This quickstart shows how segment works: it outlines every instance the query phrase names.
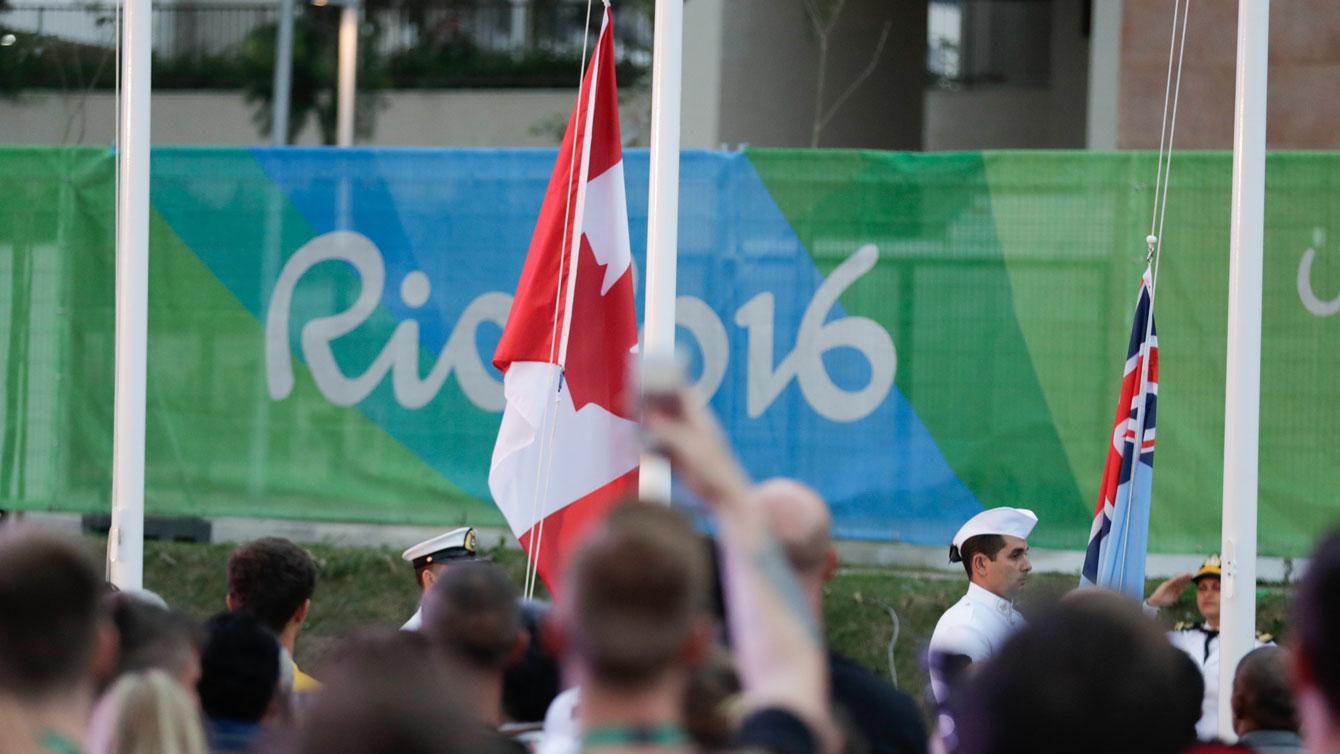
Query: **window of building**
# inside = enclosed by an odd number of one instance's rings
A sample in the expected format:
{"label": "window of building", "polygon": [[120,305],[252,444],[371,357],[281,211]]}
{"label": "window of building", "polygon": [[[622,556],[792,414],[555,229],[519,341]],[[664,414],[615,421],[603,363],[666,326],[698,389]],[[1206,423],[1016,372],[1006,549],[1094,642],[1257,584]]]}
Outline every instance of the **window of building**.
{"label": "window of building", "polygon": [[960,88],[1002,86],[1045,86],[1050,78],[1051,21],[1052,0],[930,0],[928,18],[928,70],[930,86],[942,88]]}

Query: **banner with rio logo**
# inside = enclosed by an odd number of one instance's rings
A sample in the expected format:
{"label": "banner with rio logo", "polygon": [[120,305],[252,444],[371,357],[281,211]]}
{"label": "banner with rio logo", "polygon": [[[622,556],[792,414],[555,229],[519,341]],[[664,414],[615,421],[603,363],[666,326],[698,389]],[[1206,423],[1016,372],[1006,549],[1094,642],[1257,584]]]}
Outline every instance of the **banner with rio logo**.
{"label": "banner with rio logo", "polygon": [[[677,327],[696,393],[717,411],[754,477],[785,475],[808,481],[831,503],[839,536],[940,545],[982,507],[1016,504],[1039,512],[1036,546],[1083,549],[1110,437],[1111,415],[1152,206],[1153,154],[1019,152],[924,155],[866,152],[758,150],[683,154]],[[154,152],[146,504],[150,515],[253,516],[394,523],[502,525],[485,481],[503,402],[501,375],[490,365],[552,168],[553,150],[227,149],[161,148]],[[110,489],[113,339],[113,159],[103,150],[82,148],[0,149],[9,190],[0,212],[0,367],[6,380],[0,455],[0,508],[105,511]],[[1291,153],[1270,156],[1261,413],[1261,553],[1304,555],[1317,531],[1340,520],[1340,470],[1329,451],[1340,411],[1331,378],[1340,363],[1340,196],[1338,155]],[[1157,302],[1161,341],[1159,467],[1154,480],[1152,550],[1212,551],[1219,541],[1230,160],[1226,153],[1181,154],[1170,198]],[[631,237],[640,286],[646,231],[647,154],[631,150],[625,156]]]}

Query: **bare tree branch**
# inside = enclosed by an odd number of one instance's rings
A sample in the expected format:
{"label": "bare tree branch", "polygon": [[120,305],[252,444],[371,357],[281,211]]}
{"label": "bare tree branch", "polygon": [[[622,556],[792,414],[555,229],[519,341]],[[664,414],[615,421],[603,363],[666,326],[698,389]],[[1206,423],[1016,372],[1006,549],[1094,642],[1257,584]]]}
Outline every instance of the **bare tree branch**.
{"label": "bare tree branch", "polygon": [[821,128],[820,123],[823,111],[823,97],[825,88],[828,51],[828,42],[831,31],[847,0],[802,0],[806,15],[816,36],[819,51],[814,110],[811,133],[811,148],[817,147]]}
{"label": "bare tree branch", "polygon": [[828,51],[828,31],[819,32],[818,38],[819,46],[819,54],[814,111],[812,122],[811,148],[817,148],[823,120],[822,113],[822,107],[826,73],[826,67]]}
{"label": "bare tree branch", "polygon": [[872,75],[877,66],[879,59],[886,44],[891,30],[892,19],[886,21],[883,26],[879,40],[868,64],[865,69],[861,72],[835,101],[831,108],[817,124],[816,135],[816,142],[818,132],[823,130],[842,105],[867,78]]}
{"label": "bare tree branch", "polygon": [[847,0],[801,0],[805,11],[817,38],[819,53],[814,112],[810,148],[818,148],[821,134],[839,109],[861,84],[873,74],[887,42],[893,21],[892,17],[885,22],[875,49],[866,67],[839,96],[825,114],[823,107],[823,98],[826,81],[829,36]]}
{"label": "bare tree branch", "polygon": [[825,35],[830,31],[844,7],[846,0],[801,0],[811,24],[819,35]]}

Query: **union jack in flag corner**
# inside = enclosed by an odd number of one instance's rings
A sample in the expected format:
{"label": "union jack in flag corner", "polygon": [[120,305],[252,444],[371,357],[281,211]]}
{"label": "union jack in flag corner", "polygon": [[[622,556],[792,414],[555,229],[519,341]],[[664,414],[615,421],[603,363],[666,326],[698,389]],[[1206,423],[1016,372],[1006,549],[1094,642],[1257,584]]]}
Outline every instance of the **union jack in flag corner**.
{"label": "union jack in flag corner", "polygon": [[1080,583],[1104,587],[1123,594],[1139,602],[1143,599],[1150,516],[1158,384],[1158,350],[1156,329],[1152,318],[1151,271],[1148,265],[1142,277],[1128,349],[1120,397]]}

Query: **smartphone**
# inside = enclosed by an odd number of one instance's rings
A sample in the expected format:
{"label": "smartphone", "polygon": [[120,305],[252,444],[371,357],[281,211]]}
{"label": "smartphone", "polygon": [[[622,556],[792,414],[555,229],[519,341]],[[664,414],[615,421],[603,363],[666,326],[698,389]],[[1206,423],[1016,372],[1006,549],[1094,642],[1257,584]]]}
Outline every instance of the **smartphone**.
{"label": "smartphone", "polygon": [[640,407],[644,412],[648,407],[676,416],[681,415],[687,382],[684,369],[679,359],[672,357],[645,357],[640,360]]}

